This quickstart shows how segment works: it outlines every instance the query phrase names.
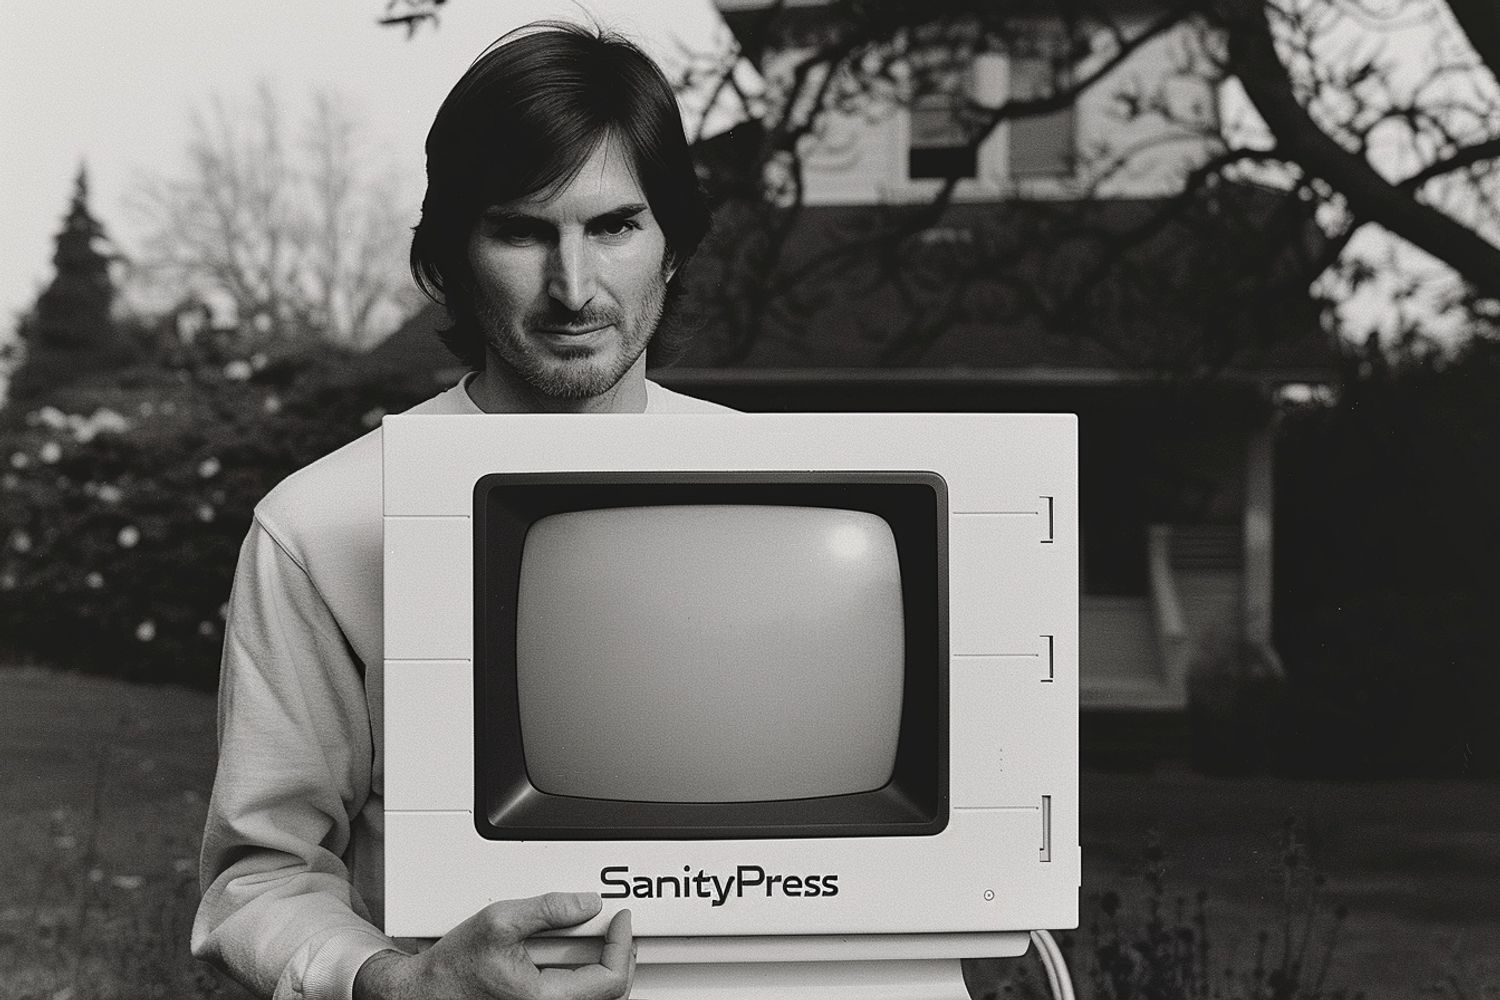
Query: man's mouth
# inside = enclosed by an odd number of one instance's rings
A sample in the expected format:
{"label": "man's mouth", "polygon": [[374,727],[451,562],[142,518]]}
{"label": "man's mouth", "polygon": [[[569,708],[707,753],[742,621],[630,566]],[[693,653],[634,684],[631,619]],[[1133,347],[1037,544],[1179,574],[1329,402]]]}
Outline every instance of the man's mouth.
{"label": "man's mouth", "polygon": [[605,323],[576,326],[548,326],[538,327],[539,332],[549,335],[574,337],[583,336],[603,330],[613,324]]}

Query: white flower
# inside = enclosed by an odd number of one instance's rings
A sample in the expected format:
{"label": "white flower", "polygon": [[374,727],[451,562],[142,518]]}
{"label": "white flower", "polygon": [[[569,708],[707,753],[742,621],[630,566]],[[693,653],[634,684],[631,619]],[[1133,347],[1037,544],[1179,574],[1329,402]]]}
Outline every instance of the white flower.
{"label": "white flower", "polygon": [[220,604],[218,611],[218,616],[222,621],[227,619],[228,606],[227,602]]}
{"label": "white flower", "polygon": [[147,619],[138,624],[135,630],[135,637],[142,642],[148,642],[153,640],[156,635],[156,626],[153,620]]}
{"label": "white flower", "polygon": [[117,888],[128,891],[133,891],[139,889],[144,883],[144,878],[139,875],[130,874],[128,875],[116,875],[111,878],[111,885]]}
{"label": "white flower", "polygon": [[211,638],[215,636],[217,630],[213,623],[205,620],[199,623],[198,630],[198,634],[205,638]]}
{"label": "white flower", "polygon": [[13,473],[7,472],[0,479],[0,485],[6,490],[14,490],[18,488],[20,484],[20,478]]}
{"label": "white flower", "polygon": [[200,477],[205,479],[212,478],[220,472],[222,467],[220,460],[215,457],[210,456],[200,462],[197,470]]}
{"label": "white flower", "polygon": [[122,433],[130,429],[130,424],[123,415],[114,410],[107,408],[98,408],[90,418],[90,422],[97,430],[118,433]]}
{"label": "white flower", "polygon": [[263,352],[257,352],[249,358],[250,364],[254,371],[261,371],[268,365],[268,356]]}
{"label": "white flower", "polygon": [[174,415],[177,411],[177,406],[175,402],[171,400],[166,400],[161,403],[159,408],[161,413],[168,416]]}
{"label": "white flower", "polygon": [[132,548],[138,544],[141,536],[139,529],[132,525],[127,525],[121,528],[117,536],[117,540],[119,545],[124,548]]}
{"label": "white flower", "polygon": [[11,532],[10,539],[10,545],[12,549],[18,553],[24,554],[30,551],[33,547],[33,543],[29,534],[25,531],[21,529],[15,529]]}
{"label": "white flower", "polygon": [[262,407],[265,413],[272,415],[279,413],[282,408],[282,403],[279,397],[275,395],[268,395],[263,401]]}
{"label": "white flower", "polygon": [[[65,420],[66,426],[76,441],[87,443],[101,433],[122,433],[130,429],[130,423],[117,411],[100,406],[91,416],[68,415]],[[154,403],[144,402],[140,406],[139,411],[144,416],[149,416],[154,410]]]}
{"label": "white flower", "polygon": [[10,457],[10,464],[14,469],[21,470],[27,468],[30,464],[30,456],[23,452],[14,452]]}
{"label": "white flower", "polygon": [[214,521],[216,517],[216,512],[212,505],[204,503],[198,506],[196,513],[199,520],[204,523],[210,523]]}
{"label": "white flower", "polygon": [[103,502],[111,504],[117,503],[123,498],[123,492],[115,485],[108,483],[97,486],[97,496]]}
{"label": "white flower", "polygon": [[92,571],[86,575],[85,580],[86,585],[91,589],[101,589],[104,585],[104,577],[99,571]]}
{"label": "white flower", "polygon": [[223,372],[225,378],[231,381],[246,381],[252,376],[253,370],[249,362],[239,359],[228,362],[224,367]]}
{"label": "white flower", "polygon": [[33,425],[41,424],[55,430],[63,429],[68,423],[68,416],[56,407],[48,405],[28,415],[28,423]]}
{"label": "white flower", "polygon": [[368,411],[362,416],[361,421],[364,427],[372,428],[380,424],[381,420],[386,413],[386,409],[379,407],[375,407]]}
{"label": "white flower", "polygon": [[18,582],[17,578],[13,572],[7,572],[0,575],[0,590],[7,591],[12,591],[16,589]]}
{"label": "white flower", "polygon": [[62,458],[62,450],[60,445],[56,441],[48,440],[41,447],[39,451],[39,458],[45,464],[55,464]]}

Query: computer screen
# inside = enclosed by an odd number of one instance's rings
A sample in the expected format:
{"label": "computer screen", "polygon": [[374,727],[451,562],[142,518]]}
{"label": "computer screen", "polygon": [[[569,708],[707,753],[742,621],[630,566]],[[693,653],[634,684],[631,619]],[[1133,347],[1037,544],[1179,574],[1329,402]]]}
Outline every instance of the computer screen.
{"label": "computer screen", "polygon": [[799,799],[876,791],[891,780],[899,734],[904,674],[904,625],[899,558],[890,524],[868,511],[801,506],[688,504],[582,510],[549,515],[535,523],[525,537],[518,590],[516,675],[522,748],[530,781],[550,795],[670,803]]}

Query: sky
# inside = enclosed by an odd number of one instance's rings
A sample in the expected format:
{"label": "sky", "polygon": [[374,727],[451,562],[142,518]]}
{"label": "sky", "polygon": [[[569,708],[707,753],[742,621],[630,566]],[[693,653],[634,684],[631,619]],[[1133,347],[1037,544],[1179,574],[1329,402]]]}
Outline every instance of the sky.
{"label": "sky", "polygon": [[[391,157],[412,200],[413,220],[423,185],[422,143],[436,108],[471,60],[500,34],[537,17],[580,17],[577,0],[456,0],[443,6],[441,22],[408,39],[404,30],[377,26],[387,0],[55,0],[46,3],[0,0],[0,216],[0,345],[11,336],[15,318],[51,279],[53,242],[69,201],[78,165],[86,162],[91,184],[91,208],[127,254],[139,238],[141,223],[126,208],[127,194],[144,174],[173,175],[182,163],[192,109],[206,110],[211,95],[246,102],[260,81],[267,81],[290,102],[303,100],[315,87],[330,88],[345,96],[371,132],[374,152]],[[713,51],[728,36],[711,0],[581,0],[598,20],[634,38],[668,64],[680,50]],[[1389,290],[1372,285],[1345,304],[1360,315],[1352,329],[1388,327],[1397,313],[1389,305]],[[1401,261],[1384,271],[1396,278],[1435,265],[1407,247]],[[1394,41],[1420,53],[1428,43],[1400,37]],[[1405,0],[1415,10],[1444,8],[1427,0]],[[1431,283],[1435,295],[1451,291],[1452,280]],[[1419,23],[1418,32],[1451,26]],[[1393,177],[1406,172],[1396,162]]]}
{"label": "sky", "polygon": [[[136,234],[125,205],[128,190],[146,171],[171,176],[182,161],[192,108],[205,109],[214,92],[232,100],[248,99],[262,79],[296,102],[317,87],[333,88],[350,99],[380,149],[388,151],[417,202],[422,188],[422,143],[440,101],[475,56],[505,31],[539,17],[579,17],[580,5],[566,0],[457,0],[444,6],[438,27],[423,27],[409,41],[403,29],[377,26],[386,0],[138,0],[114,2],[0,0],[0,191],[0,343],[10,336],[16,314],[30,305],[52,276],[51,254],[80,163],[87,163],[92,211],[127,253]],[[636,40],[666,63],[683,45],[702,52],[723,37],[724,27],[710,0],[585,0],[596,19]]]}

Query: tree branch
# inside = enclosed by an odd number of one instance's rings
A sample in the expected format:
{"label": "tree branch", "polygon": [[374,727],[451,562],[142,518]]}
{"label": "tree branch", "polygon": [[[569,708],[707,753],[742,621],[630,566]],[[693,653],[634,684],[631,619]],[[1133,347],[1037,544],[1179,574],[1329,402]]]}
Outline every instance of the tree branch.
{"label": "tree branch", "polygon": [[1398,189],[1408,192],[1414,192],[1430,180],[1488,160],[1500,158],[1500,136],[1477,144],[1460,149],[1445,158],[1434,162],[1396,185]]}
{"label": "tree branch", "polygon": [[1473,47],[1490,70],[1500,80],[1500,6],[1493,0],[1448,0],[1448,6]]}
{"label": "tree branch", "polygon": [[1247,95],[1275,136],[1279,147],[1310,174],[1322,178],[1340,192],[1357,218],[1377,222],[1395,234],[1449,264],[1483,296],[1500,299],[1500,248],[1440,211],[1416,200],[1411,194],[1382,177],[1366,160],[1347,150],[1320,128],[1296,98],[1287,69],[1277,55],[1268,18],[1273,14],[1268,0],[1218,0],[1218,11],[1227,30],[1229,66],[1244,86]]}

